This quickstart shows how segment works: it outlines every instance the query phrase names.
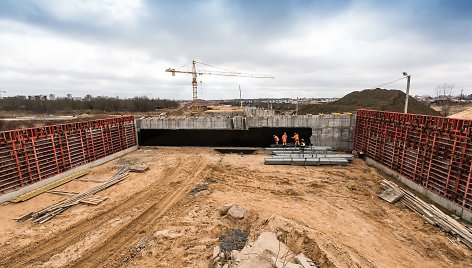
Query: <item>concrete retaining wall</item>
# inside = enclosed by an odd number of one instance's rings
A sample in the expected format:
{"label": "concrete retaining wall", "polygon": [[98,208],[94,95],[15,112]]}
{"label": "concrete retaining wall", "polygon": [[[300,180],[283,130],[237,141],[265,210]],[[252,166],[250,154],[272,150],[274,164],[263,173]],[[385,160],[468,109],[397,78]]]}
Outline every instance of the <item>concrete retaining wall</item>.
{"label": "concrete retaining wall", "polygon": [[252,128],[263,128],[267,127],[274,128],[312,128],[311,143],[317,146],[327,146],[348,151],[352,150],[356,116],[349,114],[327,114],[325,115],[311,115],[289,116],[282,115],[266,116],[253,116],[245,117],[241,116],[229,117],[210,117],[154,118],[137,119],[138,132],[141,129],[215,129],[242,130]]}

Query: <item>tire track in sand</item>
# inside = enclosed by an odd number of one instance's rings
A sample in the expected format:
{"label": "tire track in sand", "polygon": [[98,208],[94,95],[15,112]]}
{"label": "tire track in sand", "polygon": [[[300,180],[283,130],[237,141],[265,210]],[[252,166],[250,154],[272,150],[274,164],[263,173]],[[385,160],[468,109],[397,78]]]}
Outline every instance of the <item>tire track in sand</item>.
{"label": "tire track in sand", "polygon": [[[143,238],[150,235],[145,233],[140,232],[144,230],[153,230],[153,227],[165,213],[183,197],[198,181],[204,177],[209,170],[211,166],[207,163],[196,160],[200,168],[187,170],[177,175],[179,177],[184,177],[180,186],[176,189],[168,194],[162,199],[156,202],[141,214],[100,244],[88,251],[88,254],[79,259],[77,262],[73,263],[73,267],[116,267],[124,264],[124,258],[136,244]],[[189,180],[184,178],[190,176]]]}
{"label": "tire track in sand", "polygon": [[[123,212],[129,211],[147,201],[152,200],[162,187],[170,187],[166,184],[181,173],[187,174],[186,169],[195,171],[195,167],[202,164],[200,160],[190,160],[187,158],[177,160],[171,168],[166,168],[157,181],[149,186],[149,188],[134,195],[124,202],[117,205],[104,212],[94,216],[90,219],[86,219],[77,223],[55,235],[46,238],[40,241],[30,244],[15,252],[0,258],[0,267],[23,267],[29,265],[43,263],[48,261],[53,256],[60,253],[69,246],[79,242],[90,232],[103,226],[112,219],[117,217]],[[148,212],[150,208],[155,207],[160,201],[160,199],[150,203],[144,213]],[[182,186],[188,186],[191,182],[185,182]],[[168,203],[169,205],[175,202]],[[142,215],[142,214],[136,216],[138,217]]]}

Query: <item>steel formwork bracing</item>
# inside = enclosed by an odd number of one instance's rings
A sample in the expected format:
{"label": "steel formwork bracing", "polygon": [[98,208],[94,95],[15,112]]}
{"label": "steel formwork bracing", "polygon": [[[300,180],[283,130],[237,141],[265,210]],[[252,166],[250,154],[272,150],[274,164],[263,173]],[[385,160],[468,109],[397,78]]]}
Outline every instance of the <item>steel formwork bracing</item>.
{"label": "steel formwork bracing", "polygon": [[0,132],[0,194],[28,185],[82,165],[113,154],[137,145],[135,124],[133,116],[124,116],[105,119],[82,122],[53,125],[41,127],[6,131]]}
{"label": "steel formwork bracing", "polygon": [[357,111],[354,146],[355,152],[363,151],[369,157],[431,191],[467,209],[472,211],[472,180],[471,176],[472,170],[472,120],[455,119],[444,117],[366,110],[361,109]]}

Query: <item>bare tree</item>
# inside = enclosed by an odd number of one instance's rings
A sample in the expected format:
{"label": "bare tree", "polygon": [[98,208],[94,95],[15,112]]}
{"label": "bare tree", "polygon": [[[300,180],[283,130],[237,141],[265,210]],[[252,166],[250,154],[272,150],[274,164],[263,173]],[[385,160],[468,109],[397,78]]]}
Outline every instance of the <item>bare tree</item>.
{"label": "bare tree", "polygon": [[453,91],[456,85],[448,83],[444,83],[442,84],[437,86],[435,89],[436,94],[438,103],[439,104],[441,105],[441,114],[444,116],[448,116],[450,112],[450,109]]}

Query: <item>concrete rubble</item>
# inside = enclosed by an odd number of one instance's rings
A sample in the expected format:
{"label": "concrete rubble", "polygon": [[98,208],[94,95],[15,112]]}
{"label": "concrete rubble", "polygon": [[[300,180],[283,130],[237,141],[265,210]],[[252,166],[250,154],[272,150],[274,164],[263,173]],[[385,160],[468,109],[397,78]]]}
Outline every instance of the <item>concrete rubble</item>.
{"label": "concrete rubble", "polygon": [[246,244],[240,251],[236,250],[232,250],[229,252],[224,252],[219,245],[214,247],[210,267],[221,268],[225,267],[229,268],[233,267],[244,268],[298,268],[312,268],[317,267],[312,260],[311,260],[302,253],[298,255],[296,255],[290,250],[286,244],[279,240],[277,234],[270,232],[262,232],[254,242]]}
{"label": "concrete rubble", "polygon": [[236,204],[230,203],[232,204],[227,204],[220,208],[219,211],[220,215],[223,216],[227,215],[237,219],[243,219],[246,212],[246,209],[242,206],[238,204]]}
{"label": "concrete rubble", "polygon": [[237,204],[235,204],[229,209],[227,215],[231,216],[232,217],[237,219],[241,219],[244,218],[244,217],[246,210],[245,208]]}

